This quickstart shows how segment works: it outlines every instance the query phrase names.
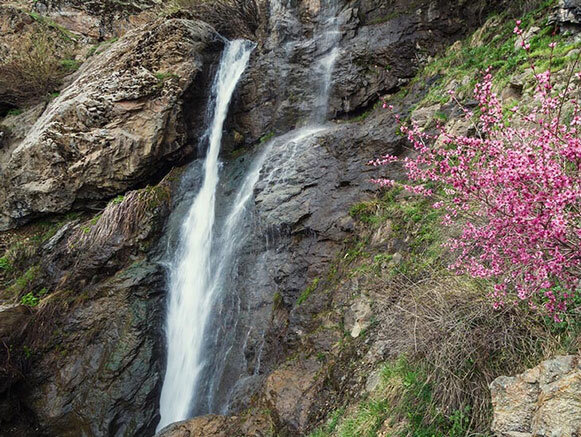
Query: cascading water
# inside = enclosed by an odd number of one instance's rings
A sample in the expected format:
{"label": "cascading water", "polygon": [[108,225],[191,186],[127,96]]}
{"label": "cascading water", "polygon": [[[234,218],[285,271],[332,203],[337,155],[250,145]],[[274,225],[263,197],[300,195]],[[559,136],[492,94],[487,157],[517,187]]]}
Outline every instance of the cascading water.
{"label": "cascading water", "polygon": [[[161,419],[158,430],[173,422],[201,414],[227,412],[237,389],[258,374],[260,367],[260,351],[256,352],[255,364],[249,367],[245,357],[248,337],[259,321],[249,320],[241,322],[244,300],[236,286],[237,265],[240,252],[252,233],[248,218],[255,187],[258,181],[272,186],[287,183],[293,178],[293,155],[301,153],[301,149],[306,140],[328,129],[321,124],[326,120],[333,68],[339,55],[338,43],[340,38],[338,27],[336,0],[329,0],[322,13],[320,30],[314,37],[318,60],[314,70],[316,77],[314,99],[311,103],[312,110],[305,127],[270,140],[247,170],[232,199],[226,202],[226,214],[216,219],[216,191],[218,183],[218,156],[223,125],[232,93],[240,76],[244,70],[253,47],[250,42],[236,41],[229,43],[222,57],[214,86],[214,107],[211,127],[206,131],[210,143],[205,163],[203,183],[181,227],[180,238],[182,242],[170,267],[170,291],[167,327],[168,354],[167,367],[161,398]],[[280,2],[273,2],[274,7],[285,8]],[[286,11],[283,15],[293,18],[291,12]]]}
{"label": "cascading water", "polygon": [[323,53],[316,66],[315,71],[318,77],[319,90],[318,90],[311,115],[311,121],[317,123],[323,123],[327,118],[327,114],[331,85],[332,73],[337,59],[340,53],[338,46],[341,35],[337,14],[338,5],[336,0],[327,0],[321,13],[322,17],[321,30],[317,43],[319,47],[319,52]]}
{"label": "cascading water", "polygon": [[158,430],[171,423],[191,417],[192,404],[203,363],[203,347],[204,333],[216,291],[210,283],[214,271],[211,264],[212,240],[215,217],[215,198],[219,175],[219,164],[218,157],[221,144],[223,126],[232,94],[247,65],[254,44],[243,40],[236,40],[226,44],[213,87],[213,111],[208,132],[209,145],[204,166],[204,176],[202,186],[182,226],[182,243],[170,272],[170,288],[166,330],[167,340],[167,367],[161,395],[160,408],[161,419],[158,426]]}

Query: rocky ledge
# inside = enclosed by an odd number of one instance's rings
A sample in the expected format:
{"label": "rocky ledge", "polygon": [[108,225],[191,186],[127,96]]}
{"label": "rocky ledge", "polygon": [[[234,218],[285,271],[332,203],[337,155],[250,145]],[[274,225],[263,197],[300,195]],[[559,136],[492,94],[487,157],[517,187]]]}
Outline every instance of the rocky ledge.
{"label": "rocky ledge", "polygon": [[496,379],[490,386],[494,411],[492,430],[498,437],[547,437],[551,436],[572,437],[581,435],[581,362],[579,356],[561,356],[545,361],[521,374],[514,377],[503,376]]}

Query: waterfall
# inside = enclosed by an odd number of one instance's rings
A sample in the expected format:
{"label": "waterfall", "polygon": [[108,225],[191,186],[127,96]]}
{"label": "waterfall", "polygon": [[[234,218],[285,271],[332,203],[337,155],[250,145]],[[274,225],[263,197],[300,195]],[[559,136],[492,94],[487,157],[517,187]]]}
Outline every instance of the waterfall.
{"label": "waterfall", "polygon": [[336,61],[340,53],[338,46],[341,35],[339,28],[339,20],[337,15],[338,9],[337,0],[327,0],[323,3],[324,9],[321,10],[321,30],[317,39],[317,43],[319,51],[322,55],[316,65],[314,70],[316,75],[319,88],[316,97],[311,115],[311,121],[318,123],[324,123],[327,119],[327,115],[329,99],[331,89],[332,75]]}
{"label": "waterfall", "polygon": [[[335,0],[329,0],[332,4],[322,16],[321,31],[313,37],[318,48],[313,81],[315,97],[311,104],[313,108],[305,127],[275,138],[265,144],[245,173],[232,197],[220,211],[223,215],[216,217],[216,200],[219,177],[219,154],[223,125],[232,93],[247,64],[253,46],[250,42],[234,41],[228,44],[223,54],[213,88],[213,109],[210,126],[205,135],[210,142],[204,165],[202,185],[181,226],[179,248],[170,264],[169,299],[166,330],[167,340],[167,367],[161,397],[159,431],[168,424],[194,416],[211,413],[227,413],[236,389],[260,371],[260,350],[253,369],[249,373],[245,355],[246,343],[257,321],[241,321],[243,299],[242,292],[236,288],[237,263],[241,252],[251,235],[249,215],[253,205],[255,187],[259,180],[270,185],[288,183],[293,170],[293,156],[301,151],[306,141],[327,129],[323,124],[326,120],[333,68],[339,55],[338,44],[340,38]],[[284,9],[280,2],[274,2],[278,7]]]}
{"label": "waterfall", "polygon": [[209,287],[214,271],[210,262],[212,249],[216,190],[219,178],[219,163],[218,159],[221,143],[223,127],[231,97],[238,82],[247,65],[254,44],[243,40],[237,40],[227,43],[221,58],[219,67],[213,86],[213,90],[211,123],[207,132],[209,143],[204,166],[204,174],[202,186],[190,209],[181,229],[181,243],[170,271],[169,301],[166,327],[167,349],[167,366],[161,395],[160,408],[161,419],[158,426],[158,430],[171,423],[190,417],[192,404],[203,363],[203,349],[204,333],[215,295],[215,288]]}

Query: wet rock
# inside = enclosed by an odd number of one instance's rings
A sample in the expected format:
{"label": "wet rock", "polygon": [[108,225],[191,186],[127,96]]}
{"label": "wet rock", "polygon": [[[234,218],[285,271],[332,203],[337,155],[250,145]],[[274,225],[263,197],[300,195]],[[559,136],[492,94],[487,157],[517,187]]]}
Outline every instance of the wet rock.
{"label": "wet rock", "polygon": [[581,367],[578,356],[561,356],[544,362],[520,375],[513,377],[502,376],[493,381],[490,387],[494,412],[492,430],[498,437],[533,436],[576,436],[581,432],[581,401],[578,395],[581,391]]}
{"label": "wet rock", "polygon": [[[204,68],[217,54],[221,45],[211,27],[201,22],[174,19],[158,22],[151,28],[133,32],[106,51],[85,64],[77,80],[62,92],[48,107],[7,161],[1,163],[0,199],[2,203],[0,214],[0,229],[5,229],[27,220],[36,215],[67,211],[74,204],[79,205],[92,200],[111,197],[149,179],[165,169],[171,163],[184,158],[193,152],[192,148],[183,148],[188,136],[182,109],[182,98],[187,91],[205,83]],[[196,114],[203,118],[204,111],[201,107],[187,117],[196,121]]]}
{"label": "wet rock", "polygon": [[271,373],[266,381],[265,394],[266,402],[270,405],[279,420],[297,430],[304,430],[308,422],[310,411],[314,404],[317,392],[320,388],[322,380],[316,376],[322,364],[312,359],[304,360],[300,359]]}
{"label": "wet rock", "polygon": [[[14,345],[25,344],[30,352],[30,362],[23,381],[13,383],[12,392],[19,393],[20,403],[30,416],[16,418],[35,425],[50,435],[152,435],[159,419],[157,409],[163,373],[163,343],[158,340],[162,337],[165,285],[165,271],[149,254],[153,253],[171,206],[171,193],[179,178],[177,169],[157,186],[129,193],[113,202],[96,218],[86,221],[73,220],[61,228],[41,249],[43,256],[38,268],[46,277],[44,285],[49,293],[26,321],[22,336],[14,338]],[[6,393],[0,393],[0,404],[14,405]],[[13,435],[29,435],[17,423]]]}
{"label": "wet rock", "polygon": [[[401,0],[365,0],[356,4],[341,4],[338,22],[342,35],[339,45],[340,51],[332,76],[328,118],[349,115],[359,115],[371,109],[382,95],[395,92],[413,76],[422,62],[472,30],[487,12],[502,5],[491,5],[481,0],[459,6],[443,1],[421,1],[412,3]],[[314,33],[318,18],[315,12],[319,4],[306,2],[293,15],[284,8],[276,8],[273,12],[264,38],[252,59],[233,104],[232,125],[250,143],[268,131],[285,132],[305,122],[313,110],[317,90],[314,86],[318,80],[313,67],[325,51]]]}
{"label": "wet rock", "polygon": [[[89,291],[74,290],[50,297],[40,310],[40,317],[47,317],[50,312],[55,312],[61,317],[45,320],[48,332],[43,335],[44,346],[33,352],[41,354],[28,377],[31,389],[23,401],[34,413],[42,429],[54,435],[70,436],[82,434],[87,435],[152,435],[158,420],[156,400],[160,389],[162,372],[162,346],[159,342],[161,321],[163,310],[162,300],[164,277],[163,269],[151,263],[141,262],[134,265]],[[55,307],[69,309],[62,315]]]}

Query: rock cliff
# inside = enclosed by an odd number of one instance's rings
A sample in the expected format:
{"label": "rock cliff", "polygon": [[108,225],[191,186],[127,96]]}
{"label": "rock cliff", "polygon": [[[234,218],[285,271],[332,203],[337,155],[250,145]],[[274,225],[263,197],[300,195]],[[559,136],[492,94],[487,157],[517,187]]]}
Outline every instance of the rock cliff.
{"label": "rock cliff", "polygon": [[[427,102],[433,85],[440,83],[445,72],[417,75],[423,66],[484,23],[489,13],[505,9],[527,10],[521,2],[360,0],[339,2],[340,54],[333,73],[327,118],[332,121],[308,136],[299,135],[312,114],[318,49],[316,31],[321,22],[321,2],[259,2],[254,35],[257,47],[235,93],[226,125],[217,213],[219,222],[253,160],[268,148],[249,211],[248,238],[231,273],[239,311],[236,325],[213,326],[233,350],[215,389],[220,400],[228,399],[229,410],[168,426],[158,436],[305,435],[324,425],[332,414],[354,411],[357,403],[380,394],[394,403],[415,380],[387,388],[382,363],[412,353],[427,355],[428,345],[479,326],[481,303],[475,296],[473,307],[452,291],[448,301],[439,301],[441,294],[427,292],[427,303],[405,299],[417,272],[406,271],[397,287],[388,272],[408,264],[417,249],[428,250],[431,239],[415,199],[401,193],[391,200],[402,207],[386,212],[384,204],[374,200],[361,211],[353,206],[375,198],[378,189],[369,180],[383,173],[366,162],[384,153],[402,154],[407,144],[390,115],[376,104],[386,99],[401,113],[431,129],[439,115],[461,130],[460,110],[448,102]],[[161,1],[46,1],[0,5],[0,58],[18,49],[18,28],[34,33],[39,19],[52,30],[71,32],[74,41],[58,42],[55,51],[69,50],[83,65],[63,80],[59,95],[26,103],[22,113],[0,88],[0,164],[0,306],[0,436],[152,436],[155,432],[164,363],[163,321],[167,286],[166,267],[169,252],[176,249],[180,225],[200,181],[204,155],[202,148],[211,81],[224,41],[213,27],[185,12],[161,10]],[[548,432],[560,428],[563,435],[576,435],[580,406],[573,398],[579,382],[577,358],[567,357],[547,362],[515,378],[498,378],[491,387],[495,408],[494,431],[503,436],[552,435]],[[417,337],[414,318],[401,308],[412,306],[440,311],[429,321],[430,333]],[[576,2],[560,1],[552,18],[568,29],[578,26]],[[383,436],[410,427],[410,416],[374,424],[375,432]],[[500,347],[490,349],[477,334],[469,339],[472,350],[487,349],[507,368]],[[467,324],[443,323],[444,313],[460,312]],[[457,383],[464,392],[482,393],[482,386]],[[466,377],[490,367],[473,361]],[[501,344],[513,338],[488,326]],[[448,421],[460,405],[453,404],[445,412]],[[463,78],[453,78],[450,87],[460,87]],[[395,167],[389,176],[400,179],[402,172]],[[240,29],[219,29],[235,36]],[[550,412],[563,406],[559,418]]]}

